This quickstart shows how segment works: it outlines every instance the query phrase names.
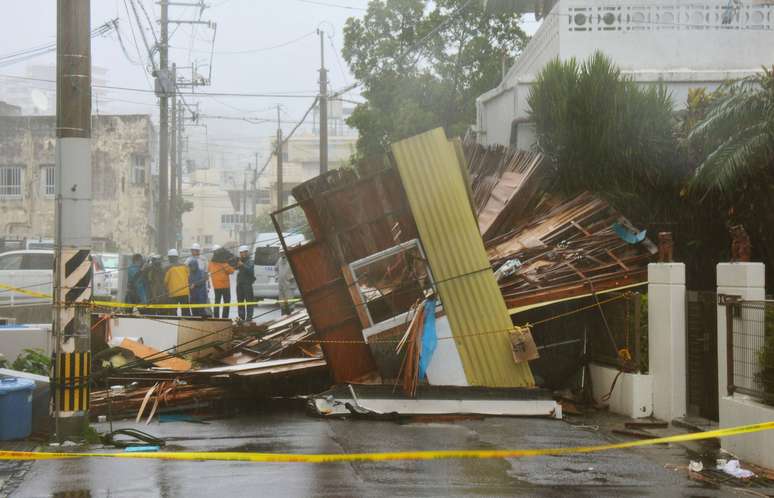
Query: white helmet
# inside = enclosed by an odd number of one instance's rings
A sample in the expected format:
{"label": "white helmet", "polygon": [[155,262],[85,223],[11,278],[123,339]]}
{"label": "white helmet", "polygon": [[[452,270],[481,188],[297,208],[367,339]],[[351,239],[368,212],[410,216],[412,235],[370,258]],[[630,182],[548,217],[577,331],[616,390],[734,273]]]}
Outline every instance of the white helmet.
{"label": "white helmet", "polygon": [[221,246],[217,244],[215,244],[214,246],[213,244],[212,250],[215,251],[221,248]]}
{"label": "white helmet", "polygon": [[200,244],[196,243],[193,243],[191,247],[191,250],[201,250],[201,248]]}
{"label": "white helmet", "polygon": [[238,250],[240,253],[243,252],[249,252],[249,247],[246,245],[241,245]]}
{"label": "white helmet", "polygon": [[168,251],[167,256],[170,257],[175,256],[175,257],[179,256],[179,254],[177,250],[173,248]]}

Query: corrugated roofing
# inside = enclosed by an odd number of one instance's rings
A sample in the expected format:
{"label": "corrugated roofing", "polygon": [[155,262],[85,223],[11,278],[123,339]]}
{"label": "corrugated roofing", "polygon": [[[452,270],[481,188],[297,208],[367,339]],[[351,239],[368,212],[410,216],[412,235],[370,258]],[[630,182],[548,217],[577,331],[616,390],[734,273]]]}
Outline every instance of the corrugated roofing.
{"label": "corrugated roofing", "polygon": [[504,300],[493,274],[471,207],[454,145],[448,141],[442,129],[439,128],[393,144],[392,149],[417,227],[456,342],[468,382],[472,385],[498,387],[534,386],[534,380],[528,363],[514,364],[507,333],[482,333],[509,330],[512,325]]}

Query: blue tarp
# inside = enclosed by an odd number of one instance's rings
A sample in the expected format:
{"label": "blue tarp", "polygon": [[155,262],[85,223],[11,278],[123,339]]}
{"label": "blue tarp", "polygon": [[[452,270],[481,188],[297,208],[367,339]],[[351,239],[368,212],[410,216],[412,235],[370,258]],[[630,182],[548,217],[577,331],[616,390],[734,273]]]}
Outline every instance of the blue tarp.
{"label": "blue tarp", "polygon": [[647,230],[643,230],[638,233],[634,233],[622,225],[618,223],[614,223],[612,227],[615,232],[621,239],[630,244],[637,244],[642,242],[645,238],[647,234]]}
{"label": "blue tarp", "polygon": [[425,377],[427,369],[437,345],[437,338],[435,326],[435,313],[436,303],[435,299],[429,299],[425,302],[424,315],[424,322],[422,336],[422,349],[420,354],[419,371],[419,380]]}

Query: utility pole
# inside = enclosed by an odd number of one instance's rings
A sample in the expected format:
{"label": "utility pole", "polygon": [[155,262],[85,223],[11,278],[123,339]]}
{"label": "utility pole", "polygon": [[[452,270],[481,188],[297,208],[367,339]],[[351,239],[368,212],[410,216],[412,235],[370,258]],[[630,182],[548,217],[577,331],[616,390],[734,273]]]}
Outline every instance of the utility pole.
{"label": "utility pole", "polygon": [[172,68],[171,72],[172,78],[171,125],[170,150],[170,177],[169,181],[170,193],[169,216],[169,230],[172,235],[173,240],[170,241],[170,245],[179,249],[178,245],[177,228],[178,201],[177,198],[177,153],[178,117],[176,84],[177,78],[176,64],[172,62]]}
{"label": "utility pole", "polygon": [[160,31],[161,35],[159,51],[160,68],[156,78],[160,85],[159,103],[160,107],[159,129],[159,215],[157,232],[158,252],[164,255],[169,248],[168,240],[169,226],[169,211],[168,206],[169,194],[168,190],[169,158],[169,131],[168,114],[169,110],[168,101],[169,83],[168,60],[168,0],[160,0],[161,17],[160,22]]}
{"label": "utility pole", "polygon": [[283,208],[283,193],[284,189],[283,182],[283,153],[282,132],[280,118],[280,106],[278,103],[277,108],[277,127],[276,150],[277,165],[276,178],[277,211]]}
{"label": "utility pole", "polygon": [[242,210],[243,214],[242,225],[242,234],[240,238],[242,244],[248,244],[247,237],[247,170],[245,170],[243,176],[243,181]]}
{"label": "utility pole", "polygon": [[324,64],[324,31],[317,29],[320,39],[320,50],[321,64],[319,81],[320,85],[319,106],[320,106],[319,121],[320,143],[319,147],[320,163],[320,174],[327,172],[328,168],[328,103],[327,80],[327,71]]}
{"label": "utility pole", "polygon": [[53,328],[55,352],[51,369],[50,382],[53,399],[51,409],[56,437],[60,440],[81,438],[88,421],[89,399],[90,357],[90,308],[86,306],[92,295],[91,231],[91,73],[90,21],[90,0],[57,0],[57,115],[56,119],[55,224],[54,320]]}
{"label": "utility pole", "polygon": [[[182,185],[183,163],[183,135],[185,123],[184,122],[184,110],[182,105],[178,105],[178,115],[177,122],[178,126],[177,137],[177,156],[176,161],[177,177],[177,195],[182,203]],[[175,229],[178,240],[178,246],[180,246],[182,230],[182,213],[176,210],[176,218],[174,219]]]}

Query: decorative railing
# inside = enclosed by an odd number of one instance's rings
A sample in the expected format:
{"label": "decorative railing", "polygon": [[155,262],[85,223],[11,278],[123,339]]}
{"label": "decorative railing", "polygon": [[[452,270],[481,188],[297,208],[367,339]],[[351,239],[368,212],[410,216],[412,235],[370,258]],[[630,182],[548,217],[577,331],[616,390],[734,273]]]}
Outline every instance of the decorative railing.
{"label": "decorative railing", "polygon": [[588,2],[584,4],[560,2],[550,15],[557,16],[565,16],[568,21],[567,30],[573,32],[634,31],[731,30],[771,30],[774,24],[774,5],[752,4],[747,0],[740,2],[724,0],[693,2],[674,1],[670,2],[633,2],[623,3],[601,2]]}

